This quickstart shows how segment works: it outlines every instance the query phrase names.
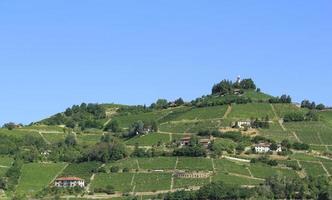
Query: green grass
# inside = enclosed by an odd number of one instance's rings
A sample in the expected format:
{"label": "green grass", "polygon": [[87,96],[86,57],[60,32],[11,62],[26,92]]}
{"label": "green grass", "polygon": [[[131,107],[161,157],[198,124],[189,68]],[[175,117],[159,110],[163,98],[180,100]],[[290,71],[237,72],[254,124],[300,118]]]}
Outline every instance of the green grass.
{"label": "green grass", "polygon": [[97,143],[100,142],[101,136],[100,134],[78,134],[77,137],[79,143],[83,144],[92,145]]}
{"label": "green grass", "polygon": [[156,157],[152,158],[139,158],[138,160],[140,168],[140,169],[153,170],[170,170],[175,168],[176,158],[177,157]]}
{"label": "green grass", "polygon": [[228,173],[220,172],[222,173],[218,173],[213,177],[213,181],[222,181],[224,184],[229,185],[237,186],[246,185],[258,185],[264,181],[248,178],[235,176],[227,174]]}
{"label": "green grass", "polygon": [[127,159],[126,159],[115,162],[108,163],[106,166],[109,168],[113,167],[111,166],[116,166],[120,168],[120,170],[125,169],[123,168],[128,168],[129,170],[134,171],[138,169],[137,160],[136,158],[129,158]]}
{"label": "green grass", "polygon": [[58,173],[64,168],[65,164],[63,163],[52,163],[47,164],[43,163],[31,163],[29,164],[24,164],[21,171],[21,175],[16,191],[19,193],[30,194],[34,194],[38,192],[49,185]]}
{"label": "green grass", "polygon": [[313,156],[307,155],[309,154],[301,153],[295,153],[289,156],[289,157],[296,160],[303,161],[319,161],[319,159]]}
{"label": "green grass", "polygon": [[297,141],[293,134],[289,131],[283,131],[279,124],[276,122],[272,122],[274,123],[270,123],[270,127],[267,129],[259,129],[260,134],[265,137],[273,140],[277,142],[281,142],[283,140],[287,138],[290,141],[295,142]]}
{"label": "green grass", "polygon": [[101,166],[101,164],[97,162],[86,162],[82,163],[72,163],[67,166],[60,176],[72,176],[84,179],[86,183],[89,183],[90,179],[90,178],[95,171]]}
{"label": "green grass", "polygon": [[64,128],[63,127],[55,126],[39,125],[32,125],[34,126],[29,126],[21,128],[24,130],[37,130],[43,132],[43,131],[48,132],[59,132],[63,133],[64,131],[63,132]]}
{"label": "green grass", "polygon": [[209,119],[222,118],[224,115],[227,109],[227,106],[216,106],[212,107],[196,108],[194,108],[186,112],[174,119],[175,120],[196,120],[194,119],[200,120]]}
{"label": "green grass", "polygon": [[38,132],[22,130],[20,129],[9,130],[7,129],[1,128],[0,131],[0,135],[12,136],[16,138],[23,138],[28,135],[31,135],[37,137],[41,137]]}
{"label": "green grass", "polygon": [[320,163],[315,163],[302,161],[300,162],[302,166],[305,170],[308,176],[317,177],[315,176],[320,176],[324,175],[325,176],[327,175]]}
{"label": "green grass", "polygon": [[137,136],[126,141],[125,143],[128,145],[132,145],[139,144],[139,146],[151,146],[159,144],[157,143],[166,144],[170,142],[170,137],[168,134],[154,133],[150,133],[150,134],[139,136]]}
{"label": "green grass", "polygon": [[269,95],[261,92],[257,92],[253,90],[249,90],[245,92],[244,95],[245,96],[256,102],[259,101],[268,101],[272,96]]}
{"label": "green grass", "polygon": [[331,131],[332,133],[332,128],[330,128],[320,121],[316,121],[318,122],[301,122],[285,123],[287,129],[291,131],[294,131],[302,141],[308,144],[332,144],[332,136]]}
{"label": "green grass", "polygon": [[325,112],[320,112],[319,115],[321,116],[321,120],[329,127],[332,128],[332,111],[323,111]]}
{"label": "green grass", "polygon": [[178,163],[176,169],[194,171],[211,171],[213,170],[212,166],[212,162],[211,159],[203,158],[195,158],[183,157],[179,157]]}
{"label": "green grass", "polygon": [[248,176],[250,176],[250,174],[247,168],[247,165],[243,164],[236,163],[225,159],[216,159],[215,161],[214,159],[215,169],[216,167],[217,171],[231,173],[243,175]]}
{"label": "green grass", "polygon": [[323,163],[323,164],[329,173],[332,174],[332,161],[330,160],[325,160],[321,162]]}
{"label": "green grass", "polygon": [[173,188],[188,188],[192,186],[202,186],[208,184],[210,179],[208,178],[197,179],[193,178],[174,178],[174,184]]}
{"label": "green grass", "polygon": [[172,111],[172,109],[165,109],[167,110],[162,110],[154,111],[143,113],[134,114],[122,115],[116,115],[112,117],[112,119],[117,120],[122,128],[127,128],[132,124],[137,121],[141,120],[142,121],[150,121],[157,120],[157,121],[161,119]]}
{"label": "green grass", "polygon": [[188,129],[192,126],[192,122],[188,122],[174,123],[169,122],[165,123],[164,123],[160,125],[159,126],[159,130],[164,132],[179,133],[183,133],[187,132]]}
{"label": "green grass", "polygon": [[245,120],[253,118],[262,118],[267,116],[268,115],[272,120],[275,116],[275,114],[274,114],[270,105],[271,104],[263,103],[253,103],[249,104],[233,104],[232,106],[232,110],[228,117],[234,120]]}
{"label": "green grass", "polygon": [[14,160],[12,157],[6,156],[0,156],[0,164],[1,166],[5,166],[10,167],[12,164]]}
{"label": "green grass", "polygon": [[42,134],[46,139],[48,141],[52,143],[56,143],[59,142],[64,141],[66,135],[63,133],[42,133]]}
{"label": "green grass", "polygon": [[169,190],[170,188],[172,174],[168,173],[151,173],[143,174],[145,173],[140,173],[135,175],[135,186],[136,184],[135,192],[143,192],[152,191],[150,192],[161,190]]}
{"label": "green grass", "polygon": [[0,178],[4,176],[5,175],[9,168],[0,167]]}
{"label": "green grass", "polygon": [[286,169],[278,168],[274,168],[270,166],[262,164],[251,164],[249,168],[254,177],[258,178],[262,178],[265,179],[272,176],[277,175],[281,175],[289,177],[296,177],[297,175],[295,171]]}
{"label": "green grass", "polygon": [[287,114],[291,112],[300,112],[304,114],[308,111],[307,109],[299,108],[295,105],[293,104],[273,104],[273,106],[279,118],[283,118],[285,115],[286,114]]}
{"label": "green grass", "polygon": [[113,173],[111,174],[100,173],[96,174],[95,178],[91,184],[91,187],[94,188],[105,188],[110,185],[114,187],[115,191],[122,192],[131,192],[133,187],[133,185],[131,185],[131,182],[134,175],[133,173]]}
{"label": "green grass", "polygon": [[318,151],[322,152],[327,151],[326,147],[324,146],[310,145],[310,149],[317,151]]}

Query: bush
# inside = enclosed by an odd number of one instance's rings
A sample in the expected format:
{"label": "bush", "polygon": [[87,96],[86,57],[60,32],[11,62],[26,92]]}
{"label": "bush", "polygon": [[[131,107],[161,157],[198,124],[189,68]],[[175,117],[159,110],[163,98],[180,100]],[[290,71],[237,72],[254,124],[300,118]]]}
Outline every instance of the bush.
{"label": "bush", "polygon": [[118,166],[112,166],[110,170],[112,174],[113,173],[118,173],[120,169]]}

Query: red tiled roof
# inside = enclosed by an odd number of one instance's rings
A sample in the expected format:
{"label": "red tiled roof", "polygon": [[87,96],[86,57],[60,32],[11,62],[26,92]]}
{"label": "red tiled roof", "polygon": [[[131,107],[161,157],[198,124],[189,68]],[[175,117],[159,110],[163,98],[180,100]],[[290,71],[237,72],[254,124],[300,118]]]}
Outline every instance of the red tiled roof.
{"label": "red tiled roof", "polygon": [[76,177],[60,177],[62,178],[57,178],[56,181],[83,181],[83,179]]}

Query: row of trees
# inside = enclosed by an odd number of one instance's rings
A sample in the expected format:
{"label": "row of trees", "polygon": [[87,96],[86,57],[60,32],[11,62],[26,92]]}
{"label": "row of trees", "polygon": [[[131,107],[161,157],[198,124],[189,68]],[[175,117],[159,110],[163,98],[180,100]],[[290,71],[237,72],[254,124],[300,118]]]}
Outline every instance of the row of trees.
{"label": "row of trees", "polygon": [[309,121],[317,121],[319,120],[319,116],[317,112],[312,110],[306,113],[306,114],[302,112],[295,112],[297,111],[286,113],[283,118],[284,122],[292,122]]}
{"label": "row of trees", "polygon": [[292,103],[292,98],[288,95],[284,95],[286,94],[282,95],[281,97],[274,97],[269,99],[269,103]]}
{"label": "row of trees", "polygon": [[66,127],[71,128],[80,127],[82,131],[83,130],[87,128],[102,128],[103,126],[102,122],[99,120],[106,118],[106,110],[102,105],[96,104],[89,104],[83,103],[80,105],[74,105],[70,108],[67,108],[64,113],[59,113],[49,118],[42,121],[40,122],[49,125],[66,125]]}
{"label": "row of trees", "polygon": [[308,100],[303,100],[301,103],[301,107],[303,108],[307,108],[311,110],[314,109],[321,110],[323,110],[327,107],[323,104],[318,104],[317,106],[315,102],[311,102]]}
{"label": "row of trees", "polygon": [[256,86],[253,80],[251,79],[243,79],[242,81],[233,83],[232,81],[228,80],[223,80],[219,83],[214,85],[212,88],[212,94],[221,94],[219,95],[233,94],[235,89],[245,90],[252,89],[256,89]]}

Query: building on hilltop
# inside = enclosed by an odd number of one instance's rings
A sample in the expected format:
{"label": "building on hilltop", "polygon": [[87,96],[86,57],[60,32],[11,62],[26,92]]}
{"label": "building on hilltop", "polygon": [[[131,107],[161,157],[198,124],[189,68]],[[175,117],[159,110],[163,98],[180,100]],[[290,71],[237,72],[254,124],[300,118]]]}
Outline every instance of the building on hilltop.
{"label": "building on hilltop", "polygon": [[63,177],[56,179],[54,183],[54,186],[60,188],[66,188],[79,187],[84,188],[85,186],[85,181],[83,179],[76,177]]}

